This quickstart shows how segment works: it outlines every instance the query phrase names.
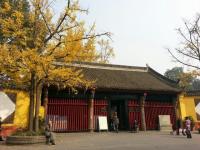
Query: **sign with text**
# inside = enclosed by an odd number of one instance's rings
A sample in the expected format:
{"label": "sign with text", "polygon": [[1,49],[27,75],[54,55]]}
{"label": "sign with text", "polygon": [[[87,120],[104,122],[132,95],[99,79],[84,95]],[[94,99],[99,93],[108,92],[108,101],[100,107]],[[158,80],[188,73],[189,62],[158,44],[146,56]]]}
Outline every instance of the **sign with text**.
{"label": "sign with text", "polygon": [[171,115],[159,115],[159,125],[162,126],[171,125],[170,116]]}
{"label": "sign with text", "polygon": [[108,128],[107,117],[105,116],[98,116],[98,124],[99,130],[108,130]]}

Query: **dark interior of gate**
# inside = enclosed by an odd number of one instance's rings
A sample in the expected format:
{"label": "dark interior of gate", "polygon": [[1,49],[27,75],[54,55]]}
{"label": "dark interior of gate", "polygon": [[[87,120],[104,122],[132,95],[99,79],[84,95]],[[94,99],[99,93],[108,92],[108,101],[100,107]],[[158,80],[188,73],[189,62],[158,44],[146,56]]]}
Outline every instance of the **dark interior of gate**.
{"label": "dark interior of gate", "polygon": [[[88,131],[88,100],[90,96],[87,92],[80,93],[76,95],[70,93],[65,90],[61,91],[57,91],[54,89],[49,90],[48,106],[47,115],[47,120],[53,121],[53,130],[57,132],[75,132]],[[126,93],[120,93],[106,92],[102,94],[102,92],[96,92],[94,100],[94,127],[98,132],[98,121],[97,116],[106,116],[107,118],[109,130],[112,130],[110,125],[111,121],[111,115],[113,111],[117,112],[120,121],[119,128],[121,130],[129,130],[133,129],[134,124],[134,120],[138,120],[137,121],[141,129],[141,109],[139,100],[141,93],[128,94]],[[170,115],[171,122],[174,126],[175,122],[175,110],[173,104],[173,99],[172,101],[174,95],[166,94],[150,94],[146,98],[144,107],[145,109],[145,117],[147,130],[158,130],[158,115]]]}

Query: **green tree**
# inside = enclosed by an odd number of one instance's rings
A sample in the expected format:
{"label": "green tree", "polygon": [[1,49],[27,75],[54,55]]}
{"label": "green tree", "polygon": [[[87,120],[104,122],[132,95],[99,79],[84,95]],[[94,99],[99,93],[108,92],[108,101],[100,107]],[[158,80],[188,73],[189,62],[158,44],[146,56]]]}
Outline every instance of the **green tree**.
{"label": "green tree", "polygon": [[180,80],[180,76],[183,72],[183,68],[181,67],[175,67],[171,69],[167,69],[165,73],[164,72],[164,76],[174,81],[178,82]]}
{"label": "green tree", "polygon": [[183,67],[175,67],[171,69],[168,69],[164,74],[164,76],[174,81],[178,82],[179,87],[184,89],[185,90],[194,88],[192,87],[197,84],[197,78],[196,80],[197,75],[196,71],[184,72],[184,71]]}

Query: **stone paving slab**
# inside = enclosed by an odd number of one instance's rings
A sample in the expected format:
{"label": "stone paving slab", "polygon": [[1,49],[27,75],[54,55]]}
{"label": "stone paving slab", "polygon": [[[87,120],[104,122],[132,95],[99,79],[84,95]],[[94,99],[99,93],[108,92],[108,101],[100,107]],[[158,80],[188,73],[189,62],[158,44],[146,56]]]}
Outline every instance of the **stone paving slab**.
{"label": "stone paving slab", "polygon": [[188,139],[184,136],[180,135],[181,136],[171,135],[170,136],[169,132],[158,132],[155,131],[151,132],[141,132],[137,133],[123,132],[115,133],[111,132],[91,133],[66,133],[56,134],[56,145],[48,145],[42,144],[28,145],[12,146],[8,146],[0,142],[0,150],[56,150],[189,150],[196,150],[200,149],[200,134],[193,133],[193,139]]}

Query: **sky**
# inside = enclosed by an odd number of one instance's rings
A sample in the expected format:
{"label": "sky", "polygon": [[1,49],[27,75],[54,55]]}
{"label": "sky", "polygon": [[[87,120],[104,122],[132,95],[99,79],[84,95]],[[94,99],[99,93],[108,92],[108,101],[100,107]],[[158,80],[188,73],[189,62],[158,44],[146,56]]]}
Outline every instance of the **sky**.
{"label": "sky", "polygon": [[[114,49],[115,57],[111,61],[112,64],[126,65],[131,66],[139,66],[143,67],[147,64],[152,68],[162,74],[168,69],[178,66],[183,66],[173,61],[173,60],[166,48],[172,49],[178,47],[180,41],[180,37],[177,33],[176,29],[184,25],[183,21],[185,20],[192,21],[197,13],[200,13],[200,0],[79,0],[81,7],[89,10],[88,15],[81,15],[80,19],[84,19],[87,24],[85,25],[92,25],[95,21],[96,25],[96,29],[97,33],[107,32],[107,31],[112,33],[112,41],[111,45]],[[65,6],[66,0],[58,0],[56,4],[55,3],[56,12],[59,12]]]}

